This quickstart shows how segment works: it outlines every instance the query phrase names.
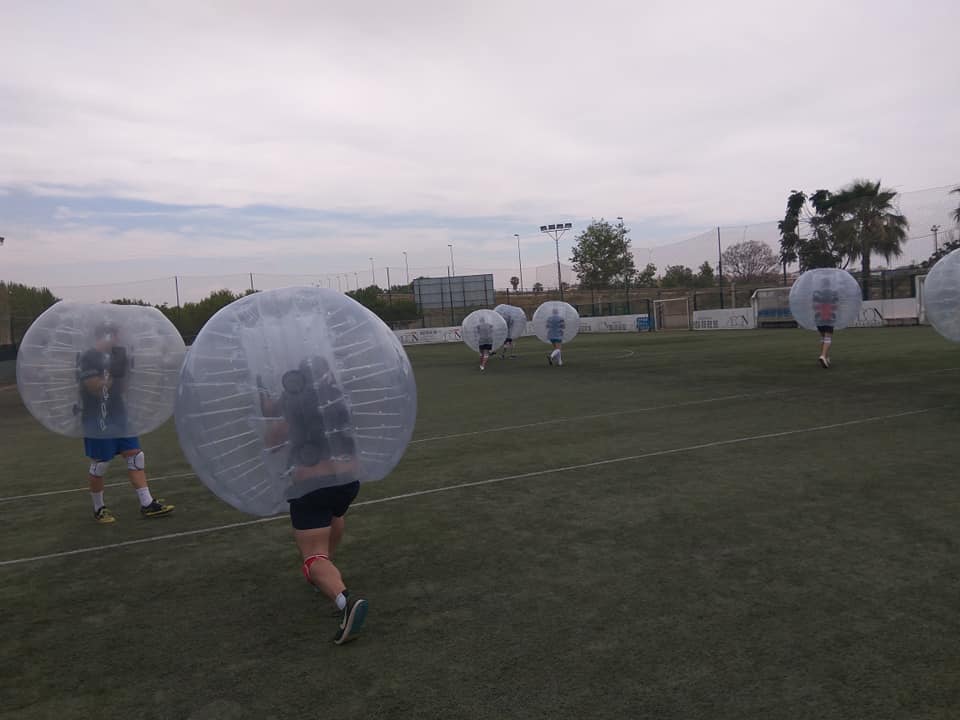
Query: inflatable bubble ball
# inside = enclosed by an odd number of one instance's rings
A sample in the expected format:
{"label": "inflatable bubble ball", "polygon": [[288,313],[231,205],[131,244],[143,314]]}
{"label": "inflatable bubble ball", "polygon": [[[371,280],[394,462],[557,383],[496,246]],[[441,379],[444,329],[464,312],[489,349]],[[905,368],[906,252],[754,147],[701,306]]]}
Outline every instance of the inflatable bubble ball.
{"label": "inflatable bubble ball", "polygon": [[557,342],[568,343],[575,338],[579,330],[579,314],[570,304],[559,301],[547,301],[539,306],[533,316],[532,323],[534,332],[541,341],[550,344]]}
{"label": "inflatable bubble ball", "polygon": [[481,347],[492,353],[502,346],[507,336],[507,324],[503,317],[495,311],[487,309],[482,309],[470,313],[461,324],[461,336],[465,344],[478,353]]}
{"label": "inflatable bubble ball", "polygon": [[809,330],[816,330],[820,327],[831,327],[835,330],[840,330],[854,323],[858,318],[862,303],[860,286],[850,273],[844,270],[832,268],[819,268],[806,271],[797,278],[790,290],[789,299],[791,313],[800,326]]}
{"label": "inflatable bubble ball", "polygon": [[372,312],[344,294],[324,288],[296,287],[253,293],[221,309],[204,326],[189,352],[181,375],[175,413],[177,431],[186,456],[203,483],[220,498],[241,511],[263,516],[286,511],[288,501],[324,487],[380,480],[387,476],[403,455],[414,429],[417,404],[415,379],[407,356],[395,334]]}
{"label": "inflatable bubble ball", "polygon": [[51,431],[68,437],[113,438],[135,436],[150,432],[165,422],[173,412],[177,383],[185,352],[183,340],[174,325],[156,308],[146,306],[58,302],[38,317],[23,337],[17,356],[17,385],[24,403],[33,416]]}
{"label": "inflatable bubble ball", "polygon": [[514,341],[522,337],[526,329],[527,323],[526,315],[523,309],[517,306],[502,304],[496,306],[493,310],[502,316],[507,325],[507,338]]}
{"label": "inflatable bubble ball", "polygon": [[926,317],[937,332],[953,342],[960,342],[960,249],[953,251],[939,260],[929,272],[923,286],[923,300]]}

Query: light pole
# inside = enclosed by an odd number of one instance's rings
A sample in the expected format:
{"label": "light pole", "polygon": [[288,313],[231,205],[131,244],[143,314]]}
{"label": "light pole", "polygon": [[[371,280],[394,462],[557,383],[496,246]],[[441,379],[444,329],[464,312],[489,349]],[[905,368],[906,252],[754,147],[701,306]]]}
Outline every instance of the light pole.
{"label": "light pole", "polygon": [[375,273],[374,263],[374,259],[375,258],[371,257],[369,258],[371,265],[371,283],[372,285],[376,285]]}
{"label": "light pole", "polygon": [[405,261],[406,279],[406,283],[409,287],[410,284],[409,271],[408,259],[407,251],[402,251]]}
{"label": "light pole", "polygon": [[719,226],[717,228],[718,256],[718,283],[720,298],[720,308],[724,309],[723,282],[722,259],[721,234],[721,230]]}
{"label": "light pole", "polygon": [[522,293],[523,289],[522,262],[520,244],[520,238],[519,234],[515,233],[514,236],[517,240],[518,250],[519,278],[520,290]]}
{"label": "light pole", "polygon": [[[933,234],[934,244],[934,253],[938,252],[938,232],[940,228],[939,224],[935,224],[930,228]],[[0,238],[0,244],[2,244],[2,238]]]}
{"label": "light pole", "polygon": [[540,226],[540,232],[549,235],[555,240],[556,248],[557,269],[558,279],[558,285],[561,301],[564,297],[559,254],[559,238],[568,230],[572,229],[572,223],[564,222]]}
{"label": "light pole", "polygon": [[[354,271],[356,288],[357,292],[360,288],[359,287],[359,281],[358,272]],[[347,278],[348,280],[348,275]]]}
{"label": "light pole", "polygon": [[[630,312],[630,298],[629,277],[629,273],[625,267],[624,277],[626,306],[628,315]],[[621,246],[625,251],[625,245],[624,241],[625,237],[625,231],[624,220],[622,216],[616,216],[619,223]]]}
{"label": "light pole", "polygon": [[447,244],[450,252],[451,266],[451,272],[454,277],[456,274],[454,261],[453,248],[453,244]]}

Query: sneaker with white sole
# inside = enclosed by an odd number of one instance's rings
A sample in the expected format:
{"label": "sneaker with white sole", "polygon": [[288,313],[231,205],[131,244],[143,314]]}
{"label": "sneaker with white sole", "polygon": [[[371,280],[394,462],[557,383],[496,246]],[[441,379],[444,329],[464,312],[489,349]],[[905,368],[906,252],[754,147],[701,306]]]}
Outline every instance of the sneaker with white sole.
{"label": "sneaker with white sole", "polygon": [[366,600],[358,597],[354,598],[348,596],[347,603],[342,613],[342,617],[338,631],[334,638],[333,643],[340,645],[355,640],[362,629],[368,609],[368,604]]}
{"label": "sneaker with white sole", "polygon": [[103,506],[94,512],[94,518],[97,523],[102,524],[111,524],[115,522],[116,518],[106,506]]}

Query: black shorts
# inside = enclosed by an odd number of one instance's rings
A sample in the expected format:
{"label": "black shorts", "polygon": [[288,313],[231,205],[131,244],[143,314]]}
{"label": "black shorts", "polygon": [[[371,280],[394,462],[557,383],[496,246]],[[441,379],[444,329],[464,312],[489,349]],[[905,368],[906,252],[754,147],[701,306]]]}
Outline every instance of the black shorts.
{"label": "black shorts", "polygon": [[513,341],[514,340],[510,337],[507,337],[504,342],[505,345],[512,345]]}
{"label": "black shorts", "polygon": [[479,346],[479,350],[481,353],[486,351],[487,352],[491,352],[493,347],[492,344],[480,344]]}
{"label": "black shorts", "polygon": [[818,325],[817,330],[821,333],[828,334],[826,333],[832,334],[834,331],[834,326],[824,325]]}
{"label": "black shorts", "polygon": [[298,530],[307,530],[330,527],[333,517],[341,517],[345,515],[350,505],[357,496],[360,484],[357,480],[347,484],[321,488],[308,493],[302,497],[289,500],[291,521],[294,528]]}

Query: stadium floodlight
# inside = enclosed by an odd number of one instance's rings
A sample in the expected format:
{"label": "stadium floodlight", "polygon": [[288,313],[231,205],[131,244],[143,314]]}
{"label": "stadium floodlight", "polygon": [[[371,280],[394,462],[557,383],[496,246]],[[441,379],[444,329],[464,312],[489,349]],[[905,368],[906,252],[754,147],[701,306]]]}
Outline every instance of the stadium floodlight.
{"label": "stadium floodlight", "polygon": [[558,285],[561,300],[564,299],[560,260],[559,255],[559,239],[566,231],[572,228],[572,223],[568,222],[562,222],[540,226],[540,231],[551,236],[555,240],[557,265]]}

